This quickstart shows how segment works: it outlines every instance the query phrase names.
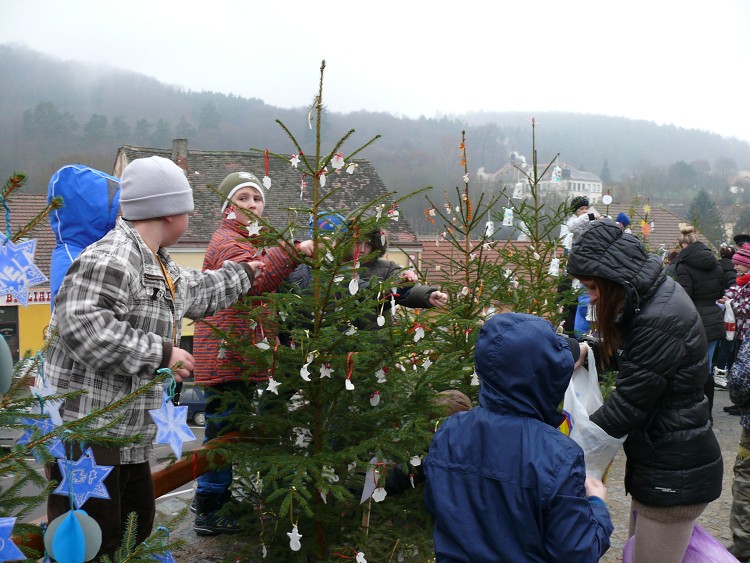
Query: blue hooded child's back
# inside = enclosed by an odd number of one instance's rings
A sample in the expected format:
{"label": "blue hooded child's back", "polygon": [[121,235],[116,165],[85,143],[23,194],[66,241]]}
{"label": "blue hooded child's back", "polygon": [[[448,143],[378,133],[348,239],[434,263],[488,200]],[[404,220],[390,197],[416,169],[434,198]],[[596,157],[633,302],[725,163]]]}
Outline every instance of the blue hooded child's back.
{"label": "blue hooded child's back", "polygon": [[51,257],[50,282],[52,302],[72,261],[77,257],[84,248],[100,239],[115,226],[119,208],[120,180],[105,173],[83,165],[66,165],[58,170],[51,178],[48,188],[48,204],[54,197],[63,197],[63,207],[50,212],[50,225],[55,235],[56,245]]}
{"label": "blue hooded child's back", "polygon": [[425,463],[427,482],[425,500],[428,508],[435,516],[434,542],[438,562],[462,561],[481,562],[556,561],[595,562],[607,550],[612,527],[606,507],[598,500],[588,501],[585,495],[585,467],[581,448],[555,428],[563,421],[557,409],[562,400],[573,370],[573,358],[567,339],[556,334],[548,321],[529,315],[510,313],[493,316],[482,328],[476,347],[476,369],[480,379],[479,407],[452,415],[441,426],[435,436]]}

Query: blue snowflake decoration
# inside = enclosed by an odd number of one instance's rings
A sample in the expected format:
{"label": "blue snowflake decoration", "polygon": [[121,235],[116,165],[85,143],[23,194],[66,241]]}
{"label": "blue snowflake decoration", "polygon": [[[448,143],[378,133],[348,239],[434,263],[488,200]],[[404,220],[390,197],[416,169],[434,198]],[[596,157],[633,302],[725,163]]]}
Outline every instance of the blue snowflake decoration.
{"label": "blue snowflake decoration", "polygon": [[28,287],[47,281],[46,277],[33,262],[36,240],[30,240],[17,244],[7,241],[0,246],[0,292],[9,293],[26,308],[28,302]]}
{"label": "blue snowflake decoration", "polygon": [[110,496],[103,482],[109,473],[113,470],[113,466],[102,466],[96,464],[92,450],[88,448],[84,454],[75,462],[67,460],[58,460],[58,465],[63,476],[63,480],[53,492],[66,497],[72,493],[76,509],[80,509],[89,498],[96,498],[109,499]]}
{"label": "blue snowflake decoration", "polygon": [[165,394],[165,399],[160,409],[148,410],[157,427],[157,435],[155,441],[156,444],[168,444],[178,459],[181,458],[183,442],[196,440],[195,436],[192,432],[187,424],[187,406],[179,406],[175,407],[171,400]]}
{"label": "blue snowflake decoration", "polygon": [[[44,418],[33,419],[29,418],[23,419],[26,428],[23,434],[18,438],[16,443],[20,445],[25,445],[30,443],[34,438],[35,432],[43,436],[48,434],[54,430],[55,425],[49,416]],[[51,454],[57,458],[65,458],[65,450],[60,438],[54,437],[45,444]],[[44,457],[41,450],[38,446],[31,451],[37,463],[44,463]]]}
{"label": "blue snowflake decoration", "polygon": [[16,518],[17,517],[2,517],[0,520],[0,561],[9,561],[26,560],[26,557],[12,541],[11,536]]}

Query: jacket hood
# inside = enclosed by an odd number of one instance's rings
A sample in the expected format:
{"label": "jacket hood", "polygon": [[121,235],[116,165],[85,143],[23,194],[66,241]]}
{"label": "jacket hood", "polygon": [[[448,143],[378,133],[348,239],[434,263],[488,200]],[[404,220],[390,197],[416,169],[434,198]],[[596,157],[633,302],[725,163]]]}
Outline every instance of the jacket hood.
{"label": "jacket hood", "polygon": [[557,410],[573,373],[574,362],[568,339],[561,335],[556,334],[551,324],[546,320],[532,315],[513,313],[496,314],[488,320],[481,329],[476,348],[476,370],[481,382],[479,400],[481,406],[493,412],[537,418],[557,428],[564,418]]}
{"label": "jacket hood", "polygon": [[120,180],[105,173],[83,165],[67,165],[55,172],[50,180],[48,188],[48,202],[57,197],[63,198],[63,207],[50,212],[50,225],[55,235],[56,245],[52,255],[50,275],[50,286],[54,297],[70,264],[84,248],[101,238],[115,226],[119,208]]}
{"label": "jacket hood", "polygon": [[625,317],[638,312],[641,302],[649,297],[664,280],[666,276],[661,259],[653,254],[649,254],[637,236],[624,232],[615,222],[608,219],[603,219],[590,223],[573,246],[568,258],[567,273],[575,277],[600,277],[625,286],[626,295]]}
{"label": "jacket hood", "polygon": [[716,257],[713,253],[704,243],[698,241],[689,245],[680,251],[676,259],[676,264],[684,263],[698,270],[710,272],[714,270],[718,261]]}

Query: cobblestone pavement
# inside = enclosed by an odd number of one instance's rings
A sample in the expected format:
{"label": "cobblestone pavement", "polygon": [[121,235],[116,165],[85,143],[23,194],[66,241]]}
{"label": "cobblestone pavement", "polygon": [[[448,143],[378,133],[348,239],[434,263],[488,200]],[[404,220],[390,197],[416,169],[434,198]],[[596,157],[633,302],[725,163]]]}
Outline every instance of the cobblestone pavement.
{"label": "cobblestone pavement", "polygon": [[[714,407],[714,422],[715,432],[720,444],[724,460],[724,472],[723,491],[721,497],[708,506],[698,521],[709,532],[726,546],[731,545],[731,534],[729,528],[729,514],[732,500],[731,491],[733,466],[740,434],[739,417],[726,414],[722,408],[730,404],[727,391],[717,390]],[[196,537],[192,530],[193,514],[188,514],[171,533],[170,538],[174,540],[185,540],[185,546],[172,552],[176,561],[182,563],[216,563],[235,560],[230,557],[233,547],[243,540],[236,536]],[[630,497],[626,497],[624,489],[624,475],[625,457],[622,451],[615,458],[607,479],[608,497],[608,505],[615,529],[611,539],[612,544],[610,549],[600,561],[604,562],[615,562],[622,561],[622,549],[627,538],[629,518]],[[157,524],[162,523],[187,506],[192,501],[192,493],[188,492],[160,500],[157,504]]]}

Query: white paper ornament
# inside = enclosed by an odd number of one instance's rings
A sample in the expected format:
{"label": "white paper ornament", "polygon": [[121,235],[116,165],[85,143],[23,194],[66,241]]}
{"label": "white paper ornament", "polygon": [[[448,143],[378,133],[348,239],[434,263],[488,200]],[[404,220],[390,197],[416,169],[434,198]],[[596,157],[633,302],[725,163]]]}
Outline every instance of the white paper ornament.
{"label": "white paper ornament", "polygon": [[227,214],[226,218],[230,220],[234,220],[237,218],[236,214],[234,210],[232,210]]}
{"label": "white paper ornament", "polygon": [[248,234],[248,236],[254,236],[259,234],[261,228],[260,224],[256,221],[253,222],[246,227]]}
{"label": "white paper ornament", "polygon": [[264,176],[262,180],[263,186],[266,189],[270,189],[272,184],[271,178],[268,176]]}
{"label": "white paper ornament", "polygon": [[304,364],[300,370],[300,375],[305,382],[309,382],[311,381],[310,377],[310,373],[308,369],[308,368],[310,364],[309,362]]}
{"label": "white paper ornament", "polygon": [[335,283],[339,283],[343,281],[344,277],[343,275],[339,275],[335,276],[334,279],[333,279]]}
{"label": "white paper ornament", "polygon": [[385,325],[385,318],[382,314],[382,312],[381,310],[381,314],[379,314],[376,320],[378,326],[381,327]]}
{"label": "white paper ornament", "polygon": [[345,389],[349,391],[351,391],[355,389],[355,387],[351,380],[347,378],[345,381]]}
{"label": "white paper ornament", "polygon": [[320,371],[320,376],[330,378],[331,374],[334,370],[329,363],[326,363],[321,366]]}
{"label": "white paper ornament", "polygon": [[292,154],[291,157],[290,162],[292,167],[294,168],[298,168],[298,165],[300,161],[299,155],[295,154]]}
{"label": "white paper ornament", "polygon": [[349,174],[353,174],[357,165],[358,164],[353,163],[349,163],[347,166],[346,171]]}
{"label": "white paper ornament", "polygon": [[559,276],[560,270],[560,259],[558,258],[553,258],[550,263],[549,269],[548,271],[549,275],[556,277]]}
{"label": "white paper ornament", "polygon": [[513,226],[513,217],[514,217],[512,208],[504,208],[503,220],[502,222],[503,226]]}
{"label": "white paper ornament", "polygon": [[387,494],[386,490],[382,487],[378,487],[373,491],[372,495],[372,499],[376,502],[381,502],[386,498]]}
{"label": "white paper ornament", "polygon": [[348,288],[349,291],[351,295],[355,295],[358,291],[359,287],[359,283],[357,277],[354,277],[350,282]]}
{"label": "white paper ornament", "polygon": [[266,350],[270,349],[270,345],[268,341],[267,337],[264,337],[262,341],[256,343],[256,347],[262,350]]}
{"label": "white paper ornament", "polygon": [[271,392],[277,395],[278,395],[278,388],[281,384],[282,383],[275,381],[273,377],[270,377],[268,381],[268,385],[266,389],[267,392]]}
{"label": "white paper ornament", "polygon": [[347,336],[351,336],[357,333],[357,328],[353,325],[349,324],[349,327],[345,333]]}
{"label": "white paper ornament", "polygon": [[410,458],[410,463],[413,467],[417,467],[421,465],[421,457],[415,455]]}
{"label": "white paper ornament", "polygon": [[473,386],[479,386],[480,382],[478,375],[475,370],[472,375],[470,384]]}
{"label": "white paper ornament", "polygon": [[415,343],[422,339],[424,336],[424,331],[423,327],[419,326],[414,332],[415,333],[413,339]]}
{"label": "white paper ornament", "polygon": [[360,551],[359,553],[358,551],[355,561],[355,563],[367,563],[367,561],[364,553]]}
{"label": "white paper ornament", "polygon": [[494,221],[490,220],[488,220],[486,224],[485,232],[485,236],[486,238],[490,238],[494,236],[495,228]]}
{"label": "white paper ornament", "polygon": [[606,206],[610,205],[612,203],[613,199],[611,195],[609,194],[605,194],[602,198],[602,203]]}
{"label": "white paper ornament", "polygon": [[426,371],[432,364],[432,363],[428,356],[422,364],[422,366]]}
{"label": "white paper ornament", "polygon": [[300,551],[301,547],[300,539],[302,538],[302,535],[298,533],[298,527],[294,524],[292,532],[287,533],[290,539],[290,549],[293,551]]}
{"label": "white paper ornament", "polygon": [[337,153],[332,157],[331,162],[332,167],[337,170],[341,169],[345,164],[344,158],[343,157],[341,153]]}
{"label": "white paper ornament", "polygon": [[371,394],[370,399],[370,405],[374,407],[378,405],[380,402],[380,396],[379,391],[376,390],[375,392]]}
{"label": "white paper ornament", "polygon": [[376,379],[378,383],[385,383],[387,380],[385,371],[381,368],[375,372]]}

